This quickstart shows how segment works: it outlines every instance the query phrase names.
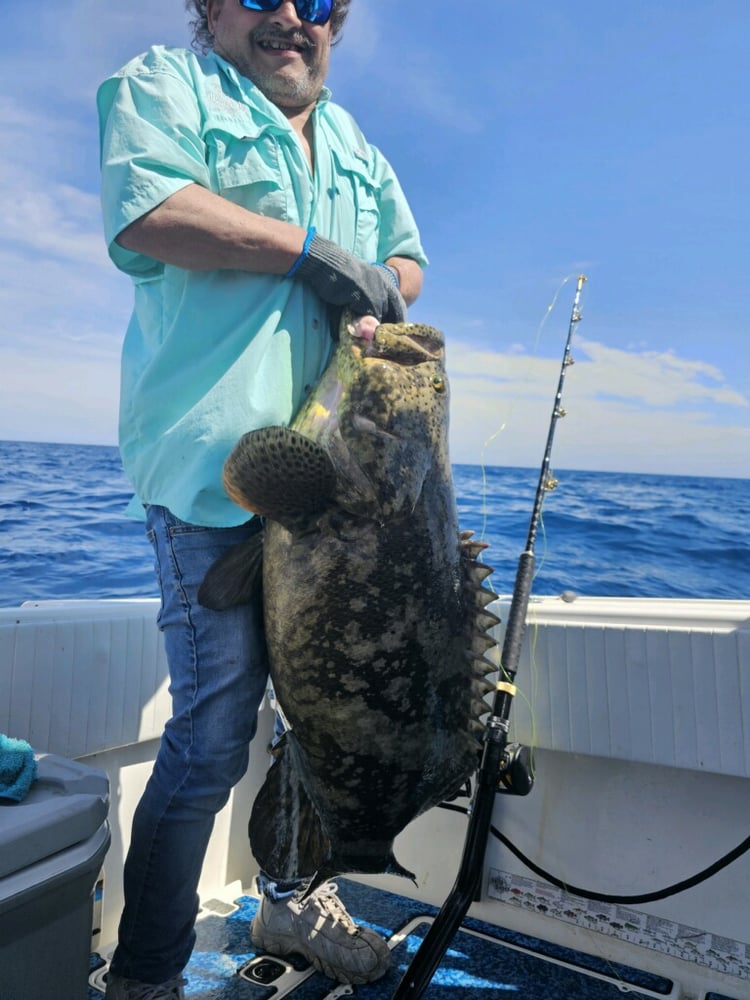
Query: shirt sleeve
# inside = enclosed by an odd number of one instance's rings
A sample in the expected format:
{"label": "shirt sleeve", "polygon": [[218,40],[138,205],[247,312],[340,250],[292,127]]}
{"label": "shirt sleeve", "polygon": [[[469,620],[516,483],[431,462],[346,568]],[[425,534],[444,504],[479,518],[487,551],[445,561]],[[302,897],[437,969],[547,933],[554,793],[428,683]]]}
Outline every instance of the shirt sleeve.
{"label": "shirt sleeve", "polygon": [[201,113],[198,101],[190,83],[175,72],[139,69],[128,73],[127,67],[121,73],[103,82],[97,94],[101,150],[101,196],[105,236],[110,256],[118,268],[136,277],[146,278],[161,274],[164,265],[151,258],[125,249],[114,241],[121,231],[182,188],[192,183],[209,186],[209,178],[201,127]]}
{"label": "shirt sleeve", "polygon": [[396,175],[389,163],[376,147],[369,145],[372,158],[371,168],[379,195],[379,207],[381,222],[378,244],[378,261],[384,261],[393,256],[400,256],[413,259],[423,268],[427,266],[428,260],[423,250],[417,225],[407,200]]}

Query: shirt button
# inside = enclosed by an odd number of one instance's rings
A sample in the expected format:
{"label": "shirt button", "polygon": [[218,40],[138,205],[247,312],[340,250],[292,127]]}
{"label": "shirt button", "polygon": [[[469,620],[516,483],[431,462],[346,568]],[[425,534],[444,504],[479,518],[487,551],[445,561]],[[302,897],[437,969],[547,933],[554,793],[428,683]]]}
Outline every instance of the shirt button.
{"label": "shirt button", "polygon": [[312,320],[312,325],[313,329],[318,329],[320,324],[319,325],[319,320],[316,318]]}

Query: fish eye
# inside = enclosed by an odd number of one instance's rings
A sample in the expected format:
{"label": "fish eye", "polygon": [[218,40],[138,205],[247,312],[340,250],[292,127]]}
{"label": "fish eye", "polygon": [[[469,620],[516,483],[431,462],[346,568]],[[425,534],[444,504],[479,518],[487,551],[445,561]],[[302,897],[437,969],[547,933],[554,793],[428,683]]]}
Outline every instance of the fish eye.
{"label": "fish eye", "polygon": [[445,379],[439,375],[435,375],[432,379],[432,386],[436,392],[440,393],[444,393],[446,389]]}

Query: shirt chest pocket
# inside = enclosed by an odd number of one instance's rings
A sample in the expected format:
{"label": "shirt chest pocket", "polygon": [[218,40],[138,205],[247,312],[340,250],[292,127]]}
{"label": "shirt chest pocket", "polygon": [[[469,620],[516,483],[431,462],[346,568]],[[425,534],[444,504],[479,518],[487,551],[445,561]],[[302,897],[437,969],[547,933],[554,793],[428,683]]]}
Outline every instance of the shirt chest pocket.
{"label": "shirt chest pocket", "polygon": [[290,213],[288,184],[284,183],[284,171],[278,143],[272,132],[266,131],[256,136],[240,135],[226,128],[214,127],[205,136],[208,163],[213,191],[251,211],[264,215],[288,221],[297,213]]}
{"label": "shirt chest pocket", "polygon": [[[373,262],[378,259],[378,249],[381,220],[379,201],[380,191],[369,172],[367,163],[353,154],[333,148],[332,153],[332,163],[334,171],[334,190],[338,198],[345,199],[354,217],[354,244],[350,248],[351,234],[347,240],[342,233],[340,243],[363,260]],[[341,216],[345,217],[350,213],[342,211]]]}

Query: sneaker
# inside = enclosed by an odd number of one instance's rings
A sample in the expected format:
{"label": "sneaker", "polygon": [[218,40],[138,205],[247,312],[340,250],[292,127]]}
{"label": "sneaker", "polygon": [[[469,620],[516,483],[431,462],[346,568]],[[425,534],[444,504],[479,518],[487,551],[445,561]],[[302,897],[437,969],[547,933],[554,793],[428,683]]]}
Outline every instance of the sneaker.
{"label": "sneaker", "polygon": [[301,954],[319,971],[330,978],[344,984],[359,984],[373,981],[383,976],[390,965],[391,957],[387,944],[377,933],[354,923],[337,894],[337,886],[333,883],[326,883],[301,902],[296,896],[275,902],[263,895],[251,928],[251,939],[255,947],[279,956],[293,952]]}
{"label": "sneaker", "polygon": [[108,973],[106,979],[106,987],[105,1000],[185,1000],[183,987],[187,985],[187,980],[181,977],[177,977],[161,984],[151,985],[135,980],[125,978]]}

